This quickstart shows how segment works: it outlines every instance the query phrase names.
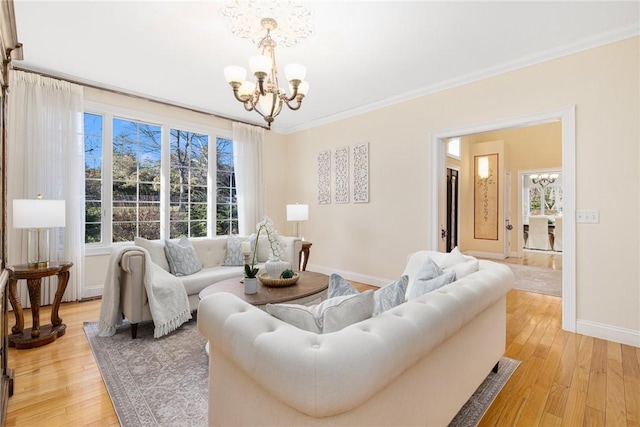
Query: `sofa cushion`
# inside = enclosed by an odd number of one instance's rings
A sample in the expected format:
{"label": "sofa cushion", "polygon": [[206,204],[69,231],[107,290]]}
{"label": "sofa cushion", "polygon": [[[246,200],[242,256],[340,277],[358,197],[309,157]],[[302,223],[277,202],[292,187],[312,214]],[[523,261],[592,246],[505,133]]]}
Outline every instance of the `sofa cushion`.
{"label": "sofa cushion", "polygon": [[[374,292],[374,308],[373,317],[387,310],[405,302],[405,295],[408,283],[408,276],[404,275],[399,279],[384,286]],[[328,291],[328,298],[332,298],[345,295],[353,295],[360,292],[355,288],[345,279],[341,276],[335,273],[330,276]]]}
{"label": "sofa cushion", "polygon": [[169,264],[171,273],[177,276],[182,276],[189,275],[201,270],[202,266],[199,260],[191,242],[185,236],[176,243],[166,240],[165,243],[165,252],[167,260]]}
{"label": "sofa cushion", "polygon": [[164,245],[163,241],[153,241],[140,237],[134,237],[134,244],[147,250],[150,256],[152,261],[166,271],[170,272],[170,268],[165,254]]}
{"label": "sofa cushion", "polygon": [[373,291],[369,290],[353,295],[346,295],[328,299],[317,305],[307,306],[295,304],[267,304],[266,308],[267,312],[285,322],[307,331],[317,333],[328,333],[337,331],[347,326],[371,317],[374,309],[374,298]]}
{"label": "sofa cushion", "polygon": [[244,258],[242,252],[242,242],[247,239],[242,239],[236,235],[230,235],[227,237],[227,241],[226,256],[224,262],[224,266],[242,266],[244,263]]}
{"label": "sofa cushion", "polygon": [[183,284],[188,295],[196,295],[205,288],[217,282],[235,277],[238,278],[238,287],[242,288],[243,284],[239,282],[243,273],[243,268],[239,266],[235,267],[231,267],[221,266],[222,267],[205,268],[191,275],[180,277],[180,279]]}
{"label": "sofa cushion", "polygon": [[219,267],[223,265],[226,256],[227,236],[218,236],[211,238],[194,238],[190,240],[195,250],[197,256],[203,268]]}

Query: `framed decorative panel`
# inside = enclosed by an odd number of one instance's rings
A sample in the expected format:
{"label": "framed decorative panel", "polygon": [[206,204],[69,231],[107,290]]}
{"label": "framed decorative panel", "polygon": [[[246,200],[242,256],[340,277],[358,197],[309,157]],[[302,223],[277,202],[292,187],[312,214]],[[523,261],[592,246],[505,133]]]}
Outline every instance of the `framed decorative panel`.
{"label": "framed decorative panel", "polygon": [[349,147],[342,147],[335,150],[335,202],[340,204],[349,203]]}
{"label": "framed decorative panel", "polygon": [[353,147],[353,201],[356,203],[367,203],[369,200],[369,143],[363,143]]}
{"label": "framed decorative panel", "polygon": [[317,160],[318,166],[318,204],[331,204],[331,150],[319,152]]}
{"label": "framed decorative panel", "polygon": [[498,154],[475,155],[474,158],[474,225],[474,239],[498,240],[498,207],[499,161]]}

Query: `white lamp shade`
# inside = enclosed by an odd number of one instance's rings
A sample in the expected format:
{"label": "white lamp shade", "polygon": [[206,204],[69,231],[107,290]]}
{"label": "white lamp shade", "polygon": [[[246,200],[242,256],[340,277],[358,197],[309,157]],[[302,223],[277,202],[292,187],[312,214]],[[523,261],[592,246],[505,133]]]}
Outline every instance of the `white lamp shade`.
{"label": "white lamp shade", "polygon": [[304,221],[308,220],[309,216],[308,205],[304,204],[289,204],[286,206],[287,210],[287,221]]}
{"label": "white lamp shade", "polygon": [[20,228],[35,229],[65,227],[65,200],[25,199],[15,199],[13,202],[13,228]]}
{"label": "white lamp shade", "polygon": [[249,61],[250,65],[251,72],[255,75],[255,73],[259,72],[263,72],[267,74],[271,72],[272,63],[270,57],[263,55],[256,55],[251,57]]}
{"label": "white lamp shade", "polygon": [[301,64],[296,63],[292,63],[285,66],[285,75],[288,81],[297,80],[303,81],[305,79],[307,70],[305,66]]}
{"label": "white lamp shade", "polygon": [[264,95],[260,96],[258,103],[261,111],[266,115],[270,115],[278,109],[274,107],[279,100],[274,94],[268,92]]}
{"label": "white lamp shade", "polygon": [[244,82],[246,78],[247,71],[243,67],[237,66],[227,66],[224,70],[224,74],[226,79],[228,83],[235,82]]}
{"label": "white lamp shade", "polygon": [[243,81],[239,89],[238,90],[238,94],[240,97],[244,97],[244,96],[248,97],[252,96],[255,90],[255,83],[248,81]]}

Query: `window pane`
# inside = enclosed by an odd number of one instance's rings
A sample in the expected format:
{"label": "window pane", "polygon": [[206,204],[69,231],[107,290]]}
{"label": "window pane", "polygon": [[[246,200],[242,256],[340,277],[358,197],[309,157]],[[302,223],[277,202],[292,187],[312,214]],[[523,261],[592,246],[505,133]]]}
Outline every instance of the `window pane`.
{"label": "window pane", "polygon": [[102,239],[101,225],[102,175],[103,116],[97,114],[85,113],[83,117],[84,123],[85,179],[85,243],[100,243]]}
{"label": "window pane", "polygon": [[[113,118],[113,191],[112,195],[113,205],[113,241],[130,241],[136,236],[151,238],[159,238],[160,199],[161,135],[161,126],[119,118]],[[123,220],[132,224],[120,224]]]}
{"label": "window pane", "polygon": [[170,174],[170,199],[171,203],[170,220],[170,233],[172,237],[203,235],[200,229],[196,230],[192,228],[193,223],[191,221],[195,219],[204,220],[205,226],[204,235],[206,235],[207,203],[208,150],[208,136],[178,129],[171,129],[170,145],[171,149],[170,156],[171,161]]}

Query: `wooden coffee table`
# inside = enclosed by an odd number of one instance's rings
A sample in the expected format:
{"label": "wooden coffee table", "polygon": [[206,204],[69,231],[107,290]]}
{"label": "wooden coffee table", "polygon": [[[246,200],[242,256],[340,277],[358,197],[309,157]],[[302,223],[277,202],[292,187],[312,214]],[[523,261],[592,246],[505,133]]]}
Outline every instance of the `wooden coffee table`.
{"label": "wooden coffee table", "polygon": [[291,303],[304,304],[319,299],[325,299],[328,286],[329,278],[327,275],[308,271],[299,271],[300,277],[295,285],[284,287],[267,287],[258,280],[258,284],[257,293],[248,295],[244,293],[244,285],[240,282],[241,276],[217,282],[203,289],[199,294],[199,298],[202,299],[217,292],[226,292],[231,293],[251,304],[263,308],[266,304],[273,303]]}

